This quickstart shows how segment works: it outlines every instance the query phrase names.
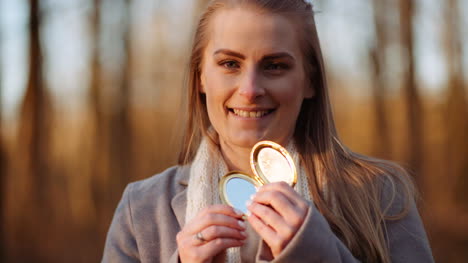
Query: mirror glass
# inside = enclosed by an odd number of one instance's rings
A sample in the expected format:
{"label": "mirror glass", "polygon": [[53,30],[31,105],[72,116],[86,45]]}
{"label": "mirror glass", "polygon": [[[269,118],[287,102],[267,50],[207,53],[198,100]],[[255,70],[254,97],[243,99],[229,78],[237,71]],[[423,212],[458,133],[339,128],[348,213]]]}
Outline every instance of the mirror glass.
{"label": "mirror glass", "polygon": [[290,185],[294,185],[294,178],[295,172],[289,163],[287,158],[278,151],[269,147],[265,147],[259,150],[258,157],[258,165],[263,175],[267,178],[270,183],[275,182],[284,181]]}
{"label": "mirror glass", "polygon": [[243,178],[234,176],[226,180],[224,187],[224,192],[227,203],[237,209],[245,213],[247,212],[246,201],[248,201],[251,195],[255,194],[256,190],[255,185],[251,182]]}

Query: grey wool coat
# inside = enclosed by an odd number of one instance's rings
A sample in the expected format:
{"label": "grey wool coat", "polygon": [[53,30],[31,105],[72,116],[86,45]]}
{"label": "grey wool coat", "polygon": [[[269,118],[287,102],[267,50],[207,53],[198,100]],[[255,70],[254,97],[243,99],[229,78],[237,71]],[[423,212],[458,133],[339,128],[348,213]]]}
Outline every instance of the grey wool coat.
{"label": "grey wool coat", "polygon": [[[184,225],[186,204],[186,191],[190,168],[189,166],[177,166],[168,169],[160,174],[128,185],[116,210],[107,237],[102,262],[123,263],[143,262],[147,263],[154,262],[174,263],[179,262],[176,240],[176,235]],[[333,232],[322,214],[312,205],[303,224],[293,239],[279,256],[273,262],[285,262],[289,263],[302,262],[359,262]],[[392,262],[433,262],[428,240],[415,204],[413,203],[408,215],[397,221],[386,222],[388,243]],[[265,262],[260,257],[264,245],[255,232],[249,228],[247,241],[241,249],[242,262]],[[215,257],[214,262],[223,262],[223,254]]]}

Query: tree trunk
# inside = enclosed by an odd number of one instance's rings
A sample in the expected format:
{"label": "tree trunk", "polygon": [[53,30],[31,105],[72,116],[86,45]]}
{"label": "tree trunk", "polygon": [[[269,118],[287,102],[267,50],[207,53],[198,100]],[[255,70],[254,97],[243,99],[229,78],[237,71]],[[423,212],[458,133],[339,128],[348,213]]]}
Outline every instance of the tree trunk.
{"label": "tree trunk", "polygon": [[415,178],[416,184],[423,188],[422,175],[421,177],[423,154],[423,134],[422,132],[423,118],[421,102],[415,77],[414,33],[413,27],[414,7],[415,0],[399,0],[400,10],[400,32],[402,53],[402,60],[404,68],[403,86],[405,102],[407,109],[407,120],[409,156],[408,155],[410,168]]}
{"label": "tree trunk", "polygon": [[20,239],[19,243],[20,251],[19,258],[32,259],[36,262],[40,262],[41,254],[39,247],[40,243],[39,237],[42,230],[48,228],[44,225],[40,228],[41,224],[45,224],[47,220],[51,220],[48,216],[49,211],[46,206],[47,169],[48,135],[49,129],[48,121],[50,118],[46,110],[49,106],[49,100],[44,86],[43,73],[42,51],[40,34],[41,20],[40,1],[36,0],[30,0],[29,3],[29,72],[26,91],[21,107],[19,133],[17,140],[17,145],[19,152],[20,161],[17,165],[19,171],[18,175],[24,187],[21,191],[24,196],[20,197],[18,205],[23,209],[19,217],[20,221],[16,222],[16,226],[19,231]]}
{"label": "tree trunk", "polygon": [[29,36],[30,40],[29,47],[29,74],[27,83],[27,87],[24,99],[22,103],[21,113],[20,136],[21,144],[27,148],[27,166],[30,173],[31,186],[36,189],[43,189],[45,182],[40,178],[45,167],[45,163],[46,159],[43,153],[46,149],[47,143],[47,130],[46,103],[49,102],[44,85],[43,72],[42,49],[40,39],[40,30],[41,20],[38,0],[30,0],[30,13]]}
{"label": "tree trunk", "polygon": [[385,51],[388,43],[386,19],[385,15],[387,13],[384,0],[371,0],[374,11],[373,18],[374,16],[375,35],[376,33],[375,43],[370,52],[371,61],[373,66],[373,72],[372,77],[373,87],[372,91],[374,100],[375,116],[375,135],[374,154],[379,157],[389,159],[391,150],[390,136],[388,120],[385,108],[387,107],[385,101],[387,86],[386,88],[385,74],[386,70]]}
{"label": "tree trunk", "polygon": [[451,183],[451,188],[455,190],[455,197],[458,203],[468,208],[468,199],[465,193],[468,183],[468,139],[467,141],[468,127],[467,119],[468,113],[463,72],[464,72],[462,59],[463,55],[460,25],[461,21],[459,13],[460,11],[459,5],[457,0],[448,0],[445,6],[445,16],[446,26],[443,31],[444,35],[446,55],[449,75],[446,108],[447,135],[446,146],[446,171]]}
{"label": "tree trunk", "polygon": [[131,76],[132,72],[132,68],[131,31],[131,0],[126,0],[123,6],[124,18],[122,31],[123,45],[123,57],[120,78],[118,82],[117,90],[110,118],[110,149],[111,163],[113,166],[111,170],[113,178],[110,188],[112,191],[112,197],[120,198],[123,189],[130,178],[132,162],[132,138],[130,118]]}
{"label": "tree trunk", "polygon": [[2,86],[3,82],[2,77],[3,69],[2,67],[3,59],[2,55],[3,49],[2,41],[1,40],[3,36],[2,33],[0,26],[0,262],[6,262],[5,253],[6,240],[5,237],[5,230],[6,230],[4,217],[5,213],[5,209],[4,200],[6,200],[6,191],[4,186],[6,178],[4,163],[5,153],[4,149],[3,122],[3,90]]}
{"label": "tree trunk", "polygon": [[[102,132],[102,124],[104,119],[103,115],[101,99],[101,68],[102,66],[100,62],[100,26],[101,0],[93,0],[93,12],[91,17],[90,34],[91,41],[92,45],[91,80],[90,90],[89,95],[90,106],[92,110],[93,116],[93,126],[95,130],[96,142],[97,143],[101,142]],[[100,148],[97,144],[96,151]]]}
{"label": "tree trunk", "polygon": [[[92,57],[91,64],[91,77],[88,98],[88,104],[91,110],[91,115],[92,122],[91,126],[93,130],[92,139],[91,137],[93,147],[90,151],[90,156],[89,160],[91,168],[91,182],[93,201],[95,203],[98,218],[104,219],[105,210],[108,205],[107,198],[107,191],[109,172],[106,166],[106,139],[104,135],[105,119],[102,102],[102,67],[100,53],[101,55],[100,44],[101,8],[102,0],[92,0],[93,4],[93,10],[90,19],[90,37],[92,45],[91,50]],[[103,225],[108,222],[102,222]]]}

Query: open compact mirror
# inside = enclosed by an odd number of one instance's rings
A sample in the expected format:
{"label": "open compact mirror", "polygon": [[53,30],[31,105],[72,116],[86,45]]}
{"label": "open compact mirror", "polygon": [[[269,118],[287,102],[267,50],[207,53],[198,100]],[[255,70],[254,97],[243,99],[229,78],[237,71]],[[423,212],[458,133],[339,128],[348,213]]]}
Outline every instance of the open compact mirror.
{"label": "open compact mirror", "polygon": [[252,178],[242,173],[238,172],[230,172],[224,176],[221,180],[220,185],[220,189],[221,199],[225,205],[227,204],[245,213],[247,212],[246,201],[249,200],[251,195],[255,194],[255,193],[260,185]]}
{"label": "open compact mirror", "polygon": [[240,172],[230,172],[223,177],[220,182],[219,189],[222,202],[227,204],[245,213],[247,213],[246,202],[257,190],[261,186],[269,183],[283,181],[287,183],[293,187],[297,181],[297,174],[294,162],[287,150],[278,144],[270,141],[260,141],[252,148],[250,158],[250,163],[253,175],[247,174]]}

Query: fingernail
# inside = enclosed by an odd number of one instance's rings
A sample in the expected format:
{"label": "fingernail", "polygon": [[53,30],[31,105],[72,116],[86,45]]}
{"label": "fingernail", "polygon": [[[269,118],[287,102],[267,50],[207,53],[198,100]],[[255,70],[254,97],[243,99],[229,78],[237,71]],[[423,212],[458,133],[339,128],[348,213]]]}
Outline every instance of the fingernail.
{"label": "fingernail", "polygon": [[244,213],[241,211],[237,209],[234,209],[234,211],[237,215],[242,216]]}
{"label": "fingernail", "polygon": [[252,200],[248,200],[247,199],[246,204],[247,207],[251,205],[252,204]]}
{"label": "fingernail", "polygon": [[240,227],[245,228],[245,223],[243,221],[239,220],[238,221],[239,226],[242,226]]}
{"label": "fingernail", "polygon": [[251,212],[249,210],[244,214],[248,217],[252,216],[251,215]]}
{"label": "fingernail", "polygon": [[255,196],[255,194],[253,194],[250,196],[250,200],[254,200]]}
{"label": "fingernail", "polygon": [[243,237],[247,237],[247,235],[245,231],[241,231],[240,233]]}

